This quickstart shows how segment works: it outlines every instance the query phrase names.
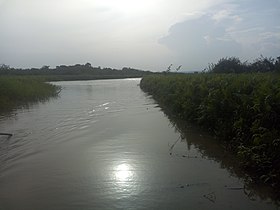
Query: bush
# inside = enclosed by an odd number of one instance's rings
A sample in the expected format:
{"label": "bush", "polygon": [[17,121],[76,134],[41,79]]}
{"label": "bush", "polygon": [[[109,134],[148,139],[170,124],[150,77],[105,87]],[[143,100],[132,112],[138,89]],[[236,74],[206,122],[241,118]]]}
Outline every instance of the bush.
{"label": "bush", "polygon": [[0,78],[0,113],[6,111],[12,110],[14,108],[22,105],[26,105],[27,103],[41,101],[48,99],[50,97],[57,96],[59,91],[59,87],[52,85],[48,83],[45,83],[43,79],[36,78],[15,76],[16,77],[7,77],[5,76]]}
{"label": "bush", "polygon": [[242,63],[239,58],[235,57],[223,58],[219,60],[217,64],[211,64],[204,70],[206,70],[211,73],[248,73],[257,72],[261,73],[270,72],[280,72],[280,57],[277,57],[277,59],[269,58],[261,56],[260,58],[255,59],[253,63],[245,62]]}
{"label": "bush", "polygon": [[280,80],[279,75],[274,74],[193,74],[192,75],[166,76],[147,76],[142,79],[140,85],[143,90],[151,94],[158,101],[160,105],[166,108],[174,115],[182,119],[196,123],[207,129],[225,143],[229,149],[235,153],[244,168],[250,172],[257,180],[275,185],[280,186]]}

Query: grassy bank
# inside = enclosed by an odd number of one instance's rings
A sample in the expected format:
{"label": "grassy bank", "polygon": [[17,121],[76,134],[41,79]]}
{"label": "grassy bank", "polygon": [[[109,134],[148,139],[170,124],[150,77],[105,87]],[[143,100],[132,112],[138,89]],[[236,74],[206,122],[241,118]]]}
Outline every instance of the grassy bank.
{"label": "grassy bank", "polygon": [[43,101],[51,97],[57,96],[59,89],[59,87],[46,83],[44,79],[39,77],[35,78],[30,77],[12,76],[2,76],[0,79],[0,113],[6,112],[11,110],[17,107],[29,104],[34,102]]}
{"label": "grassy bank", "polygon": [[175,75],[148,76],[143,78],[140,85],[143,90],[149,93],[158,101],[160,105],[166,109],[172,114],[182,119],[193,122],[207,129],[220,139],[240,160],[241,165],[256,181],[266,183],[276,187],[280,187],[280,76],[276,74],[258,74],[238,74],[225,75],[209,74]]}

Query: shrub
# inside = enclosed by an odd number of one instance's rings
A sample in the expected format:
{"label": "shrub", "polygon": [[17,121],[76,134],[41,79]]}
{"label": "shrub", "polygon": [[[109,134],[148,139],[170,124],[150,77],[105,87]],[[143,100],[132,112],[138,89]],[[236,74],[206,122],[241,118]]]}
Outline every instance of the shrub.
{"label": "shrub", "polygon": [[142,79],[140,85],[143,90],[151,94],[158,101],[160,105],[166,108],[174,115],[182,119],[196,123],[210,131],[222,141],[233,151],[240,160],[242,166],[252,174],[257,180],[275,185],[280,186],[280,79],[278,74],[255,74],[204,74],[156,76],[147,76]]}

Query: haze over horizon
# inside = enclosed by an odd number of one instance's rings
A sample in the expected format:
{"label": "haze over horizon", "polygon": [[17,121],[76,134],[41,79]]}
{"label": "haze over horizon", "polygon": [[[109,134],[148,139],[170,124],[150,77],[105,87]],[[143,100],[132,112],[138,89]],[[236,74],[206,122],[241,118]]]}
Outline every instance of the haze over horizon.
{"label": "haze over horizon", "polygon": [[146,70],[159,71],[165,70],[171,63],[175,66],[183,65],[182,70],[186,71],[203,70],[209,63],[216,62],[223,57],[238,56],[242,61],[251,60],[260,56],[275,57],[280,56],[280,0],[263,1],[259,0],[214,0],[210,1],[204,0],[149,0],[43,0],[0,0],[0,63],[22,68],[39,67],[46,65],[53,67],[63,64],[69,65],[89,62],[94,66],[121,68],[125,66]]}

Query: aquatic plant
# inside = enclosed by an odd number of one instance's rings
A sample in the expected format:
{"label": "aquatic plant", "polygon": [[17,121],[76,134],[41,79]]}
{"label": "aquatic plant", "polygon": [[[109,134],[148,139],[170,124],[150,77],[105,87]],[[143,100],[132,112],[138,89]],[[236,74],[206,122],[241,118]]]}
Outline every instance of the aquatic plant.
{"label": "aquatic plant", "polygon": [[32,102],[42,101],[47,99],[51,97],[57,96],[59,91],[59,87],[53,85],[45,82],[43,78],[36,77],[32,77],[12,76],[14,77],[6,76],[2,76],[0,79],[0,113],[11,110],[16,107],[22,106]]}
{"label": "aquatic plant", "polygon": [[240,160],[240,165],[253,176],[255,181],[266,183],[275,186],[280,186],[280,79],[279,74],[265,73],[253,73],[251,74],[210,74],[166,75],[153,75],[144,77],[141,81],[140,86],[143,90],[151,94],[159,103],[163,107],[176,117],[193,122],[207,129],[225,144],[228,150],[231,150]]}

